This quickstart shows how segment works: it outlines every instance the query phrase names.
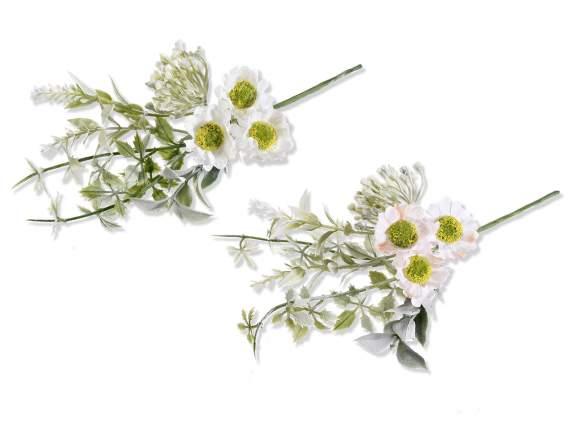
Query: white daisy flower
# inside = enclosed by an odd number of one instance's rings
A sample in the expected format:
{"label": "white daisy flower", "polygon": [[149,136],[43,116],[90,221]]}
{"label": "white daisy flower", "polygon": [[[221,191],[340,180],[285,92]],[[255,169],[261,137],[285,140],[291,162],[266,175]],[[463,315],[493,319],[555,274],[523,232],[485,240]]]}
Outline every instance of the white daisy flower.
{"label": "white daisy flower", "polygon": [[461,203],[445,198],[438,203],[430,206],[428,212],[432,222],[431,227],[431,240],[435,242],[437,255],[450,260],[463,258],[476,251],[477,247],[478,231],[479,225],[470,212]]}
{"label": "white daisy flower", "polygon": [[230,123],[230,112],[221,105],[217,105],[209,107],[199,107],[195,109],[194,114],[187,120],[187,127],[193,138],[187,141],[187,148],[190,153],[189,158],[197,164],[202,165],[205,170],[209,171],[214,167],[220,170],[225,168],[236,156],[236,150],[235,143],[229,133],[227,128]]}
{"label": "white daisy flower", "polygon": [[232,106],[233,116],[239,120],[243,119],[249,114],[258,109],[267,109],[273,106],[273,100],[270,94],[270,83],[264,79],[259,71],[250,69],[246,67],[236,67],[225,75],[223,86],[217,88],[216,93],[219,98],[229,106]]}
{"label": "white daisy flower", "polygon": [[242,121],[242,124],[233,124],[231,127],[231,133],[235,138],[238,145],[238,149],[246,163],[255,162],[260,164],[277,163],[286,161],[288,154],[294,150],[295,144],[291,136],[290,126],[284,114],[277,110],[270,108],[268,109],[255,111]]}
{"label": "white daisy flower", "polygon": [[432,254],[427,246],[426,252],[405,252],[397,255],[394,261],[394,265],[397,270],[398,285],[403,291],[405,296],[409,298],[414,306],[429,305],[433,301],[436,296],[436,292],[446,281],[450,274],[451,270],[444,266],[445,261]]}
{"label": "white daisy flower", "polygon": [[375,243],[378,250],[383,253],[392,253],[425,248],[428,237],[429,227],[427,215],[424,209],[420,206],[416,204],[402,204],[393,207],[389,207],[383,212],[379,214],[378,221],[375,228]]}

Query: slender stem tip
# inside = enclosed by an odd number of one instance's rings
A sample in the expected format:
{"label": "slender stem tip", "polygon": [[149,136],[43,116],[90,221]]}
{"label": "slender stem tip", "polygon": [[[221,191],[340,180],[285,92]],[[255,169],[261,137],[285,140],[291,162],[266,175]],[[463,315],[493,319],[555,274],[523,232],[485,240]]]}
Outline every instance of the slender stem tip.
{"label": "slender stem tip", "polygon": [[560,191],[555,190],[534,201],[523,206],[509,213],[486,224],[481,226],[478,230],[479,233],[482,233],[491,229],[498,225],[507,221],[549,200],[560,195]]}

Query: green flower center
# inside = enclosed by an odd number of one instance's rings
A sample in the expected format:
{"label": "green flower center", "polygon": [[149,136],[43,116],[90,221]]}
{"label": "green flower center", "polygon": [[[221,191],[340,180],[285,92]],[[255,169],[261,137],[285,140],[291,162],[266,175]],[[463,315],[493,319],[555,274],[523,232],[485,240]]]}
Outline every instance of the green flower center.
{"label": "green flower center", "polygon": [[429,280],[431,276],[432,272],[432,268],[428,259],[422,256],[412,256],[409,260],[409,264],[404,268],[403,272],[406,278],[413,283],[418,284],[422,286],[426,284]]}
{"label": "green flower center", "polygon": [[255,103],[257,96],[257,91],[254,85],[249,82],[245,80],[238,80],[228,95],[232,103],[235,107],[239,109],[243,109],[251,107]]}
{"label": "green flower center", "polygon": [[448,216],[443,216],[438,219],[440,224],[436,234],[437,238],[441,241],[450,244],[458,241],[462,238],[463,232],[463,226],[461,222],[456,218],[452,216],[446,215]]}
{"label": "green flower center", "polygon": [[256,141],[259,150],[263,151],[267,151],[276,144],[277,138],[277,133],[275,128],[269,123],[260,121],[255,121],[250,127],[248,131],[248,136],[252,138]]}
{"label": "green flower center", "polygon": [[224,133],[222,127],[214,121],[210,121],[202,125],[196,130],[195,137],[195,142],[197,146],[204,150],[213,152],[219,149],[223,145],[224,141]]}
{"label": "green flower center", "polygon": [[416,225],[411,222],[404,220],[400,220],[388,226],[390,227],[386,231],[386,235],[390,242],[397,247],[402,248],[410,248],[417,242],[418,238],[418,234]]}

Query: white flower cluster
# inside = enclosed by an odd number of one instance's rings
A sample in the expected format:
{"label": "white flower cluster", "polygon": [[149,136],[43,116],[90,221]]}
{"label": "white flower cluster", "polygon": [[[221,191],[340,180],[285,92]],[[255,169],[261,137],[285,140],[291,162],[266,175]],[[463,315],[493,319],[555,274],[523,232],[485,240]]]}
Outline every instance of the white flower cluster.
{"label": "white flower cluster", "polygon": [[193,138],[187,142],[187,148],[193,161],[208,171],[214,167],[220,170],[225,168],[233,161],[239,157],[246,162],[255,162],[261,164],[283,162],[294,149],[294,142],[291,136],[290,126],[285,116],[279,111],[273,108],[274,101],[270,94],[270,85],[259,72],[245,67],[237,67],[224,76],[224,84],[216,89],[217,103],[211,106],[202,106],[195,109],[193,114],[187,121],[187,128]]}
{"label": "white flower cluster", "polygon": [[447,262],[463,258],[476,251],[479,225],[470,212],[459,202],[443,199],[440,203],[431,205],[427,211],[417,204],[402,204],[389,207],[379,214],[378,221],[375,227],[375,243],[378,250],[384,255],[395,255],[394,265],[397,270],[398,285],[415,306],[430,305],[437,294],[437,290],[445,284],[452,270],[446,266]]}
{"label": "white flower cluster", "polygon": [[208,67],[200,48],[193,52],[187,51],[185,45],[182,41],[178,41],[175,46],[170,56],[161,55],[160,60],[156,65],[156,69],[147,85],[154,90],[153,102],[155,109],[161,112],[167,112],[176,117],[181,117],[192,113],[193,109],[206,103],[209,84]]}

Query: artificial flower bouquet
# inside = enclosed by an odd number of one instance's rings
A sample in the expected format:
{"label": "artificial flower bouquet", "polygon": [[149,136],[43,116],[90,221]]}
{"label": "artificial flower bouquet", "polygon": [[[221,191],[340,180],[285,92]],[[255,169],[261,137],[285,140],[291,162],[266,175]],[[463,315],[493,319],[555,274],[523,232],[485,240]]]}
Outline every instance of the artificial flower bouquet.
{"label": "artificial flower bouquet", "polygon": [[[337,220],[326,210],[324,219],[310,211],[309,195],[305,192],[298,206],[284,211],[259,201],[251,202],[251,212],[270,223],[266,236],[240,235],[222,235],[218,237],[237,239],[238,245],[228,248],[238,264],[245,263],[254,268],[253,255],[259,251],[257,243],[264,242],[280,252],[287,261],[284,267],[253,283],[255,287],[269,287],[276,285],[285,291],[285,299],[258,318],[254,309],[242,312],[242,320],[238,326],[246,335],[256,356],[261,332],[267,322],[284,325],[291,331],[295,342],[305,338],[311,329],[341,331],[359,322],[367,334],[356,339],[357,343],[373,354],[384,354],[394,348],[400,363],[409,368],[426,368],[426,361],[415,349],[425,344],[429,319],[435,300],[442,292],[451,272],[451,265],[468,257],[476,251],[480,237],[497,225],[558,195],[557,190],[489,223],[480,225],[463,203],[446,198],[425,208],[419,204],[426,190],[425,172],[417,163],[412,168],[404,167],[397,170],[391,167],[380,168],[377,175],[363,180],[361,189],[349,207],[355,218],[354,222]],[[340,289],[325,293],[317,293],[320,282],[326,276],[334,276],[340,279]],[[353,281],[362,281],[366,282],[357,287]]]}
{"label": "artificial flower bouquet", "polygon": [[[295,147],[290,125],[281,109],[302,99],[362,68],[358,65],[285,100],[277,103],[272,96],[269,83],[258,71],[245,67],[237,67],[226,74],[222,85],[215,90],[216,102],[208,105],[209,85],[209,69],[202,50],[188,51],[183,43],[178,42],[170,55],[162,55],[147,85],[154,91],[152,101],[143,106],[128,101],[111,80],[115,97],[99,89],[94,90],[75,78],[75,84],[37,88],[32,95],[34,101],[62,104],[70,111],[96,105],[100,110],[100,121],[82,117],[69,119],[70,129],[62,136],[54,138],[52,143],[43,147],[44,156],[65,155],[66,161],[42,168],[30,164],[32,172],[17,183],[15,188],[35,178],[36,189],[49,196],[51,217],[28,219],[33,222],[49,223],[57,227],[64,223],[92,217],[98,218],[105,228],[119,228],[116,218],[125,216],[129,204],[133,203],[148,211],[170,210],[183,219],[197,222],[211,215],[195,208],[194,201],[198,200],[210,208],[204,193],[236,159],[260,164],[284,162]],[[91,204],[90,208],[80,207],[81,213],[67,218],[60,213],[60,194],[53,197],[44,181],[44,174],[61,169],[81,182],[85,168],[89,171],[89,182],[79,191]],[[95,140],[95,148],[90,155],[77,154],[78,148],[87,147],[90,140]]]}

